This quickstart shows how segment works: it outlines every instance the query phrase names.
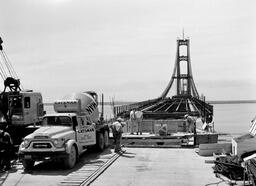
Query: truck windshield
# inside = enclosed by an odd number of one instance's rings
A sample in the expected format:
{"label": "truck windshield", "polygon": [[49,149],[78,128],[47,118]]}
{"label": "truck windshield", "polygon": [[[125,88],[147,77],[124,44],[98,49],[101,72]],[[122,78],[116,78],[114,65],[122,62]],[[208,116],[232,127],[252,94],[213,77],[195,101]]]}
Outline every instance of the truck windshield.
{"label": "truck windshield", "polygon": [[72,126],[72,121],[70,117],[66,116],[47,116],[49,117],[45,117],[43,120],[42,126],[43,124],[43,126],[47,125],[56,126]]}

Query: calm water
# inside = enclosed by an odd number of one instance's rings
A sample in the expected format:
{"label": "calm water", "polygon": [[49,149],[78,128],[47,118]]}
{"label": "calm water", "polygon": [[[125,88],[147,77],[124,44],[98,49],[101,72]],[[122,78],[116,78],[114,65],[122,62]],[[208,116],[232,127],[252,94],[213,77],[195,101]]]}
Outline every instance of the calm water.
{"label": "calm water", "polygon": [[[248,132],[251,122],[251,120],[255,117],[256,113],[256,104],[254,103],[249,103],[245,104],[214,104],[214,111],[215,129],[219,132],[225,133],[229,133],[233,135],[242,134]],[[105,111],[104,115],[107,120],[113,116],[110,106],[106,106],[104,107]],[[47,113],[52,113],[53,111],[53,107],[51,106],[45,106],[45,109]]]}
{"label": "calm water", "polygon": [[248,103],[246,104],[217,104],[213,105],[214,107],[215,128],[218,132],[221,132],[235,134],[242,134],[247,133],[249,129],[251,124],[251,120],[255,117],[256,113],[256,104],[254,103]]}

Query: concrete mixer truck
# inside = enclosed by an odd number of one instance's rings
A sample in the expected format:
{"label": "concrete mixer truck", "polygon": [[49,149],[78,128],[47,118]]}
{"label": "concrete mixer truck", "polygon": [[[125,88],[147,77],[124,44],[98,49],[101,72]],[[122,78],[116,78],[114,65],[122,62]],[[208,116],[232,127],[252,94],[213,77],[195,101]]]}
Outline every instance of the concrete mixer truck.
{"label": "concrete mixer truck", "polygon": [[104,123],[103,117],[99,115],[98,104],[98,97],[96,93],[89,90],[88,92],[74,93],[60,100],[54,102],[54,107],[55,113],[51,114],[47,114],[43,117],[42,126],[31,134],[25,137],[19,148],[19,156],[25,169],[31,169],[34,165],[35,161],[40,161],[48,159],[58,159],[63,161],[66,168],[73,168],[80,154],[84,152],[88,147],[93,146],[102,151],[106,147],[108,146],[109,134],[109,129],[108,125]]}

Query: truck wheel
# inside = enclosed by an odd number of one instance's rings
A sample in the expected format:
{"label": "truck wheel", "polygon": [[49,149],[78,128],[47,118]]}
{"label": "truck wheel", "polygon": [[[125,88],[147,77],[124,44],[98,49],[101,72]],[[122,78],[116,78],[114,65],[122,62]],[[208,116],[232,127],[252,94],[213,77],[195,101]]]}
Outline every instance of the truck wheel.
{"label": "truck wheel", "polygon": [[34,165],[35,161],[30,159],[23,159],[22,161],[23,167],[27,170],[32,169]]}
{"label": "truck wheel", "polygon": [[104,146],[105,148],[109,146],[109,135],[108,131],[105,131],[104,134]]}
{"label": "truck wheel", "polygon": [[102,133],[97,133],[96,141],[97,143],[96,144],[98,152],[99,151],[103,151],[104,149],[104,137]]}
{"label": "truck wheel", "polygon": [[77,155],[76,149],[74,145],[72,145],[71,150],[67,158],[65,158],[64,163],[66,168],[70,169],[74,167],[76,163]]}

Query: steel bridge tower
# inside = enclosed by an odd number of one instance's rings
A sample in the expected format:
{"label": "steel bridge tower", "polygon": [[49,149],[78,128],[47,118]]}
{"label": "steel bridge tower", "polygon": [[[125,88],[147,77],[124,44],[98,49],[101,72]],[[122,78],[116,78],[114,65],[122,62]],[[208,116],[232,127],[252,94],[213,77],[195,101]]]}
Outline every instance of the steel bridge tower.
{"label": "steel bridge tower", "polygon": [[[161,98],[165,98],[170,90],[172,86],[176,79],[176,88],[177,86],[176,95],[179,96],[188,96],[199,97],[198,91],[197,90],[193,79],[192,72],[190,54],[190,41],[191,40],[182,38],[182,39],[177,38],[177,47],[175,63],[173,72],[172,77],[169,83],[166,88],[161,95]],[[184,47],[184,50],[182,50],[182,47]],[[185,69],[181,68],[185,66]]]}
{"label": "steel bridge tower", "polygon": [[[211,122],[211,119],[213,115],[213,106],[205,102],[205,98],[201,99],[200,98],[193,79],[191,64],[190,51],[190,41],[188,38],[184,38],[184,33],[182,39],[178,38],[177,41],[177,48],[175,62],[173,71],[172,76],[166,88],[158,98],[126,105],[118,106],[114,107],[114,111],[116,116],[129,117],[129,112],[133,109],[142,110],[144,118],[149,119],[176,119],[183,118],[187,114],[197,117],[205,118],[207,122]],[[167,96],[171,89],[177,92],[171,97],[167,97]]]}

